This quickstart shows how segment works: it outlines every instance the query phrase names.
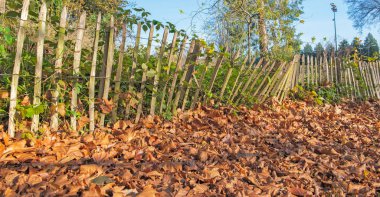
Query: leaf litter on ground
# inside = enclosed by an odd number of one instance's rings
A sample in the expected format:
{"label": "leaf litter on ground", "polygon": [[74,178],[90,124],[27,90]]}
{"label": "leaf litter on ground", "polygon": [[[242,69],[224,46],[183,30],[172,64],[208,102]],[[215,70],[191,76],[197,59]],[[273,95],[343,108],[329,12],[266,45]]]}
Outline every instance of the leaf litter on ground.
{"label": "leaf litter on ground", "polygon": [[[289,196],[350,195],[377,196],[380,191],[380,102],[352,103],[345,103],[338,105],[313,106],[303,102],[288,102],[281,104],[271,104],[256,106],[253,110],[242,107],[235,114],[234,109],[202,107],[193,111],[182,113],[170,122],[156,117],[147,117],[137,125],[127,120],[121,120],[109,127],[79,136],[68,132],[60,132],[46,135],[38,139],[11,139],[3,130],[0,136],[0,192],[5,196],[25,195],[44,196],[182,196]],[[85,117],[80,124],[83,128],[88,121]]]}

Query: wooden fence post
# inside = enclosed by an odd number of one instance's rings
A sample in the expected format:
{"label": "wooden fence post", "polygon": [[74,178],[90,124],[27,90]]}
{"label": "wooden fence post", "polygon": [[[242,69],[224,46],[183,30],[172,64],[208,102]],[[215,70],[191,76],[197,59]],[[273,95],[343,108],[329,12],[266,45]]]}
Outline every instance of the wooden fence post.
{"label": "wooden fence post", "polygon": [[191,63],[191,59],[193,55],[195,46],[195,40],[192,40],[188,53],[181,78],[180,79],[178,89],[175,95],[175,97],[173,103],[172,112],[175,116],[177,113],[177,109],[179,101],[183,96],[182,96],[182,92],[184,92],[183,94],[185,94],[184,86],[184,82],[188,71],[189,64]]}
{"label": "wooden fence post", "polygon": [[107,60],[109,48],[110,28],[106,28],[104,36],[104,42],[105,42],[103,46],[103,55],[102,60],[103,58],[102,66],[99,74],[99,78],[100,80],[99,85],[98,98],[101,99],[102,99],[104,92],[104,86],[106,78],[106,74]]}
{"label": "wooden fence post", "polygon": [[[39,19],[38,37],[37,44],[37,54],[35,70],[34,94],[33,101],[33,106],[35,107],[41,104],[41,92],[42,72],[43,68],[42,68],[44,53],[44,45],[46,30],[47,7],[45,0],[42,0],[42,3],[40,8]],[[34,114],[33,117],[31,129],[32,132],[37,132],[39,127],[39,118],[40,118],[39,114]]]}
{"label": "wooden fence post", "polygon": [[156,72],[155,74],[153,87],[151,103],[150,111],[150,115],[154,116],[155,114],[156,105],[158,90],[159,81],[162,67],[162,61],[165,51],[166,44],[168,35],[168,28],[166,27],[164,31],[163,37],[162,39],[161,46],[156,66]]}
{"label": "wooden fence post", "polygon": [[269,82],[266,85],[263,90],[260,94],[259,102],[264,102],[269,95],[270,97],[271,92],[275,85],[278,81],[280,74],[283,69],[283,68],[286,64],[284,61],[277,69],[276,71]]}
{"label": "wooden fence post", "polygon": [[192,85],[193,74],[196,66],[198,66],[198,57],[202,47],[200,41],[196,39],[195,44],[194,50],[193,52],[190,56],[190,63],[189,65],[186,73],[184,73],[185,77],[184,84],[181,86],[183,87],[180,92],[180,98],[183,98],[180,100],[183,100],[182,110],[184,110],[189,92]]}
{"label": "wooden fence post", "polygon": [[238,74],[233,85],[230,95],[228,99],[229,100],[230,100],[234,93],[234,92],[239,80],[244,68],[245,68],[246,64],[248,60],[249,56],[247,55],[241,64],[240,68],[238,72]]}
{"label": "wooden fence post", "polygon": [[114,92],[115,94],[113,100],[115,106],[114,107],[112,110],[112,121],[114,124],[117,120],[117,115],[119,99],[121,88],[120,89],[121,83],[121,77],[123,69],[124,52],[125,48],[126,41],[127,31],[126,23],[124,22],[122,25],[122,40],[120,44],[119,51],[118,66],[116,71]]}
{"label": "wooden fence post", "polygon": [[323,83],[323,78],[322,71],[323,73],[324,63],[323,58],[324,57],[320,56],[319,61],[319,84],[322,85]]}
{"label": "wooden fence post", "polygon": [[257,82],[267,69],[270,64],[270,61],[267,61],[266,63],[261,69],[257,76],[255,76],[254,80],[249,89],[247,92],[248,94],[251,93],[252,93],[253,89],[254,89]]}
{"label": "wooden fence post", "polygon": [[250,70],[251,72],[251,73],[247,81],[243,87],[243,88],[240,93],[240,94],[237,98],[236,103],[238,104],[241,99],[241,95],[245,93],[254,78],[257,71],[262,64],[264,59],[262,57],[257,64],[256,63],[255,68]]}
{"label": "wooden fence post", "polygon": [[60,92],[60,88],[57,84],[56,78],[61,77],[63,60],[64,49],[65,37],[66,30],[67,16],[67,8],[68,7],[64,6],[61,13],[59,29],[58,34],[58,41],[56,51],[55,72],[52,77],[53,84],[54,88],[52,95],[52,109],[53,107],[50,126],[52,131],[57,131],[58,129],[59,124],[58,105],[58,100]]}
{"label": "wooden fence post", "polygon": [[101,19],[102,17],[100,12],[99,11],[97,19],[95,37],[93,47],[93,53],[91,69],[89,85],[89,116],[90,122],[89,129],[92,133],[95,129],[95,104],[94,106],[95,98],[95,79],[96,73],[97,57],[99,45],[100,32],[101,24]]}
{"label": "wooden fence post", "polygon": [[314,56],[312,56],[314,55],[310,56],[310,74],[309,72],[311,79],[310,78],[311,86],[312,88],[315,84],[315,78],[314,74],[315,74],[314,70],[315,64],[314,60]]}
{"label": "wooden fence post", "polygon": [[136,70],[138,62],[138,57],[139,47],[141,36],[141,25],[140,21],[137,25],[137,31],[135,43],[135,47],[134,47],[132,60],[133,60],[131,69],[129,74],[130,74],[129,82],[128,87],[128,96],[130,99],[131,100],[127,101],[126,108],[126,117],[128,118],[130,114],[131,101],[134,93],[135,75]]}
{"label": "wooden fence post", "polygon": [[[107,58],[106,74],[105,75],[104,88],[103,97],[102,98],[103,102],[107,100],[109,95],[111,79],[113,63],[114,51],[114,37],[115,31],[114,20],[114,16],[111,16],[110,21],[110,25],[109,27],[110,31],[109,38],[109,42]],[[101,112],[99,126],[102,127],[104,127],[105,118],[106,114],[102,113]]]}
{"label": "wooden fence post", "polygon": [[73,71],[74,81],[72,90],[71,109],[73,113],[71,116],[71,128],[75,131],[76,131],[77,121],[76,117],[78,97],[77,97],[79,89],[77,86],[78,81],[81,57],[82,43],[85,31],[86,13],[87,12],[83,11],[80,16],[77,28],[77,35],[74,53]]}
{"label": "wooden fence post", "polygon": [[224,93],[226,89],[231,76],[233,71],[234,67],[235,60],[239,58],[240,54],[240,49],[238,49],[238,50],[233,56],[230,60],[230,64],[226,75],[225,76],[224,83],[223,83],[221,91],[219,96],[222,101],[224,94]]}
{"label": "wooden fence post", "polygon": [[179,54],[177,62],[176,67],[172,81],[171,86],[169,90],[168,97],[167,105],[167,109],[166,111],[170,110],[170,108],[174,93],[178,77],[179,73],[182,69],[183,68],[181,68],[184,57],[186,43],[187,41],[187,37],[185,37],[182,42],[182,44],[180,50],[180,54]]}
{"label": "wooden fence post", "polygon": [[17,46],[14,64],[12,77],[11,88],[10,97],[9,116],[8,133],[10,137],[14,137],[15,135],[15,119],[17,100],[17,91],[19,79],[20,68],[22,57],[23,48],[25,37],[25,26],[27,22],[28,17],[30,0],[23,0],[23,5],[21,15],[19,28],[17,38]]}
{"label": "wooden fence post", "polygon": [[263,78],[263,79],[259,85],[256,90],[252,95],[252,97],[256,97],[259,92],[264,84],[265,84],[265,82],[269,76],[271,72],[276,64],[276,62],[273,62],[271,67],[268,69]]}
{"label": "wooden fence post", "polygon": [[[226,45],[225,50],[222,52],[220,54],[218,58],[215,66],[214,69],[210,82],[208,92],[211,93],[212,93],[212,91],[217,75],[220,68],[223,62],[225,57],[225,53],[227,52],[229,48],[228,49],[228,45]],[[205,101],[205,103],[206,105],[208,101],[208,97]]]}
{"label": "wooden fence post", "polygon": [[171,65],[173,62],[174,61],[173,58],[176,47],[176,43],[178,34],[178,32],[175,32],[173,36],[172,42],[168,59],[167,70],[166,74],[168,78],[166,79],[164,87],[162,91],[162,96],[159,111],[160,115],[161,114],[163,110],[163,106],[165,105],[165,100],[167,88],[168,84],[170,80],[170,75]]}
{"label": "wooden fence post", "polygon": [[6,0],[0,0],[0,14],[4,14],[6,11]]}
{"label": "wooden fence post", "polygon": [[147,69],[148,69],[147,65],[149,61],[150,57],[152,44],[154,31],[154,25],[152,22],[150,29],[150,31],[147,46],[145,60],[145,64],[142,65],[143,72],[140,91],[137,95],[139,102],[136,115],[135,122],[137,124],[140,119],[141,115],[143,111],[144,97],[145,93],[145,89],[147,77]]}
{"label": "wooden fence post", "polygon": [[[244,81],[241,81],[233,94],[232,98],[230,100],[233,102],[236,97],[238,94],[241,87],[242,85],[243,87]],[[249,74],[250,69],[251,70],[255,70],[253,69],[252,68],[252,67],[254,63],[256,58],[253,58],[251,62],[249,64],[247,68],[247,72],[246,70],[245,75]],[[252,80],[252,77],[250,77],[254,74],[251,74],[247,81],[246,82],[244,88],[250,79]],[[238,80],[240,77],[237,78],[237,79]],[[250,58],[249,56],[248,58]]]}
{"label": "wooden fence post", "polygon": [[361,77],[362,78],[364,82],[366,87],[364,88],[365,96],[369,98],[371,97],[371,94],[368,87],[369,87],[365,76],[364,73],[363,68],[363,64],[364,62],[359,61],[359,66],[358,66]]}
{"label": "wooden fence post", "polygon": [[211,63],[212,59],[213,58],[208,55],[206,59],[205,66],[204,70],[201,72],[201,76],[197,84],[197,87],[192,101],[190,109],[194,109],[198,101],[199,95],[201,90],[205,88],[204,87],[203,85],[206,74],[208,70],[209,64]]}

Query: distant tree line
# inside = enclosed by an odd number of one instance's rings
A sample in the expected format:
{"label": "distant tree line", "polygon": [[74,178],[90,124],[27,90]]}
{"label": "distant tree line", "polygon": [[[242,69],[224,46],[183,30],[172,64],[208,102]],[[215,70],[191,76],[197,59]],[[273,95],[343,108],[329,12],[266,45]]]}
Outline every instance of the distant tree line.
{"label": "distant tree line", "polygon": [[347,39],[343,39],[338,46],[338,50],[335,50],[334,44],[330,42],[323,44],[319,42],[313,47],[309,42],[305,45],[301,53],[305,55],[315,56],[319,57],[325,53],[329,56],[347,57],[353,54],[357,54],[363,59],[370,59],[374,60],[379,58],[379,46],[377,41],[371,33],[369,33],[363,42],[359,37],[355,37],[350,44]]}

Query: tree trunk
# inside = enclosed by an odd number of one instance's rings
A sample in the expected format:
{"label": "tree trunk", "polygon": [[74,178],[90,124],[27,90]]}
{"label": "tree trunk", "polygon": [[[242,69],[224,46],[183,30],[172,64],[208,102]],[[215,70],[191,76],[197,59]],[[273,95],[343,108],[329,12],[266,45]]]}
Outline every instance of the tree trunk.
{"label": "tree trunk", "polygon": [[98,50],[99,46],[98,46],[100,34],[101,20],[102,17],[100,11],[98,15],[97,22],[95,36],[93,48],[93,55],[91,69],[89,87],[89,114],[90,124],[89,128],[91,132],[94,131],[95,127],[95,104],[94,106],[95,98],[95,82],[96,70],[97,60]]}
{"label": "tree trunk", "polygon": [[82,44],[85,31],[86,13],[87,12],[83,11],[79,19],[79,21],[77,29],[77,35],[74,53],[73,72],[74,79],[72,91],[71,108],[72,113],[71,118],[71,128],[75,131],[76,131],[77,121],[76,117],[78,98],[78,93],[79,89],[77,87],[78,83],[78,79],[80,71],[81,52],[82,48]]}
{"label": "tree trunk", "polygon": [[265,9],[264,0],[259,0],[257,1],[259,13],[258,18],[259,16],[258,22],[258,26],[259,42],[259,46],[261,54],[262,57],[267,58],[268,54],[268,40],[267,29],[265,13]]}
{"label": "tree trunk", "polygon": [[17,91],[19,79],[20,67],[22,58],[22,54],[25,37],[25,26],[27,22],[28,17],[30,0],[24,0],[21,14],[20,25],[17,38],[17,46],[14,64],[13,71],[11,86],[10,100],[9,115],[8,133],[10,137],[14,137],[15,135],[15,119],[17,100]]}
{"label": "tree trunk", "polygon": [[[39,19],[38,37],[37,46],[37,58],[35,70],[35,78],[34,91],[33,106],[35,107],[39,105],[40,105],[41,97],[41,89],[42,73],[42,69],[44,53],[44,44],[46,29],[47,6],[45,0],[42,0],[42,3],[40,8]],[[36,132],[38,131],[39,123],[39,114],[34,114],[33,117],[31,129],[32,132]]]}

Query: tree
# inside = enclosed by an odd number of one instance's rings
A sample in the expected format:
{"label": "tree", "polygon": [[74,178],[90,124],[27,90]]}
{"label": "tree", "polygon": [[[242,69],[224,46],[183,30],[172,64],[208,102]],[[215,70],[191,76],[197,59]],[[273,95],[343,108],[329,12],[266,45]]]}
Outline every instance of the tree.
{"label": "tree", "polygon": [[355,37],[351,43],[351,47],[354,48],[352,49],[359,53],[361,53],[362,49],[362,45],[361,42],[362,42],[360,38],[359,37]]}
{"label": "tree", "polygon": [[350,46],[349,42],[345,39],[344,39],[339,43],[338,50],[341,51],[346,51]]}
{"label": "tree", "polygon": [[371,33],[369,33],[366,38],[363,45],[362,50],[363,48],[363,55],[370,57],[373,57],[378,56],[379,52],[379,48],[377,40],[375,39]]}
{"label": "tree", "polygon": [[313,53],[313,47],[308,43],[304,46],[303,53],[305,55],[312,55]]}
{"label": "tree", "polygon": [[361,30],[365,27],[370,27],[368,26],[374,25],[380,22],[380,1],[378,0],[346,0],[346,4],[347,3],[349,8],[348,13],[350,18],[354,23],[354,27],[360,30]]}
{"label": "tree", "polygon": [[322,43],[319,42],[316,46],[314,50],[314,52],[317,56],[318,57],[322,55],[323,55],[324,51],[324,47],[323,47]]}
{"label": "tree", "polygon": [[346,39],[344,39],[339,43],[338,48],[338,55],[341,56],[347,56],[349,53],[350,55],[351,47],[349,43]]}
{"label": "tree", "polygon": [[210,8],[200,10],[209,10],[210,18],[208,22],[209,31],[213,34],[217,33],[214,38],[217,43],[229,44],[230,48],[235,48],[241,46],[246,46],[246,54],[250,54],[250,51],[254,48],[258,48],[261,56],[264,57],[280,58],[293,56],[295,53],[299,53],[301,44],[299,36],[296,32],[294,25],[302,13],[302,0],[287,1],[259,0],[215,0],[210,3]]}
{"label": "tree", "polygon": [[335,53],[335,45],[333,43],[329,42],[326,44],[326,45],[325,49],[327,53],[329,56],[333,56]]}

